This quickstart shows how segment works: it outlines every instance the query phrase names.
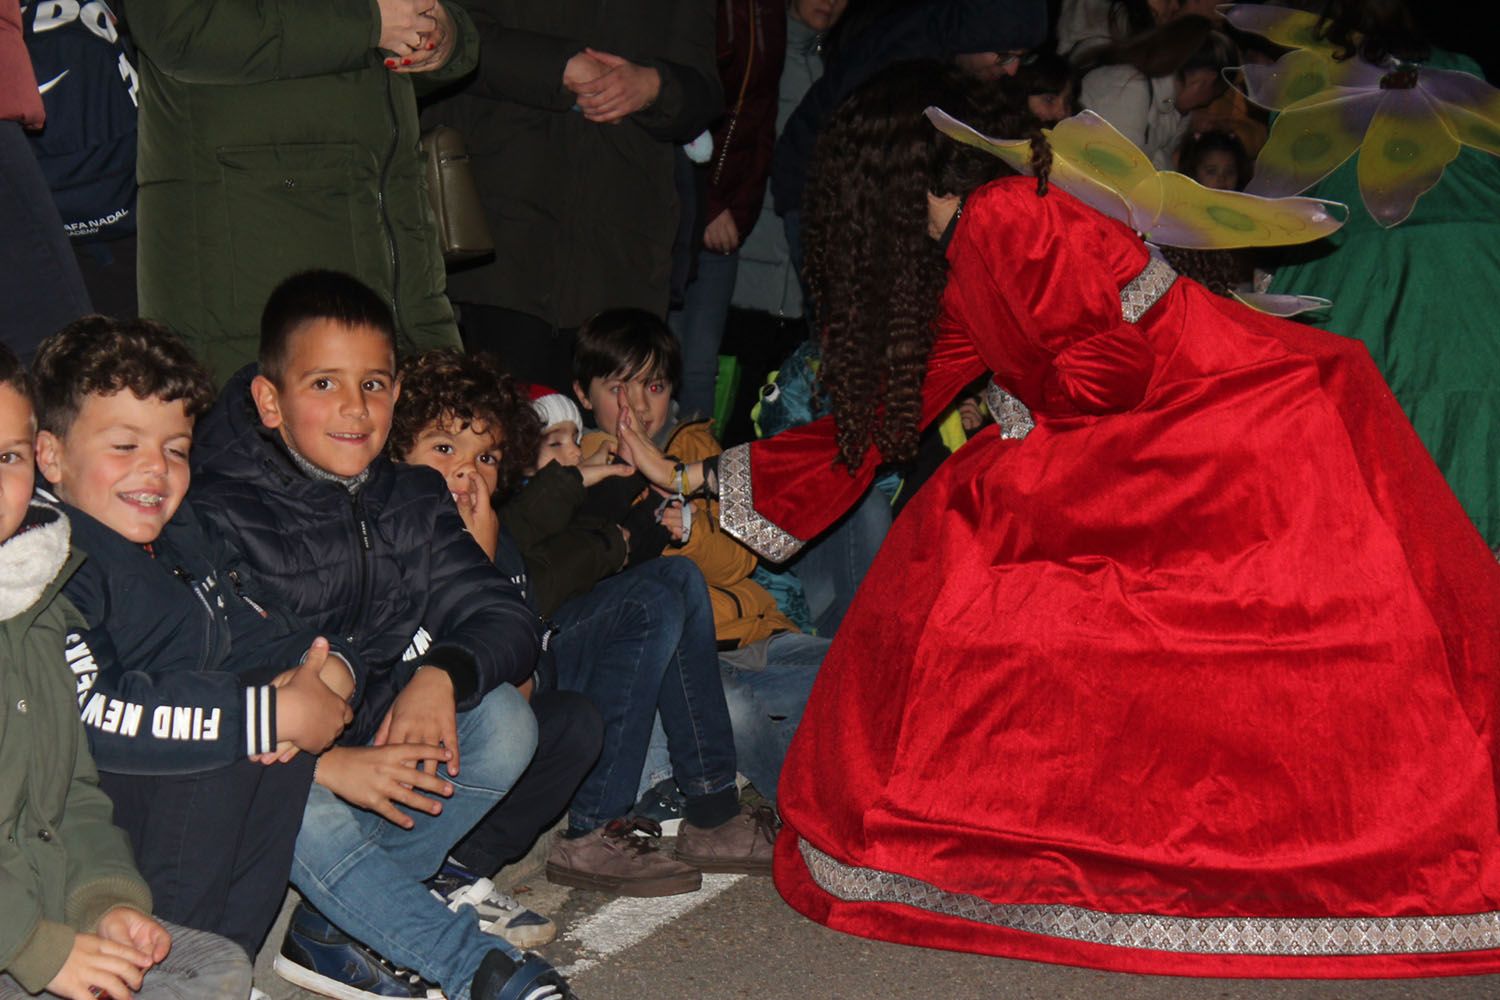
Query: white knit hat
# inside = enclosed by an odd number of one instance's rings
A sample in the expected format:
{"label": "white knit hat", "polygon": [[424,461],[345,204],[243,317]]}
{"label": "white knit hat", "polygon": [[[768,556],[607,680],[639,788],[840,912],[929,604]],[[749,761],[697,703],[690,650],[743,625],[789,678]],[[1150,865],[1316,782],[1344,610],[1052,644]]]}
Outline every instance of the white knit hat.
{"label": "white knit hat", "polygon": [[542,429],[544,433],[557,425],[567,422],[572,422],[575,428],[575,443],[581,440],[582,419],[581,412],[572,398],[547,386],[535,384],[528,387],[531,398],[531,405],[542,421]]}

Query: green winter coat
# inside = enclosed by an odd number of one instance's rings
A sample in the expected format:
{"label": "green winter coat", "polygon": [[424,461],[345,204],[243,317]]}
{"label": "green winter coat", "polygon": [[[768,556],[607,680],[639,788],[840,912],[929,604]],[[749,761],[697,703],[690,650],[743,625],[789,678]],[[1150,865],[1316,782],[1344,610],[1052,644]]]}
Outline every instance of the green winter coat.
{"label": "green winter coat", "polygon": [[31,992],[39,992],[62,968],[78,931],[92,931],[102,915],[115,906],[128,905],[150,913],[151,895],[134,867],[126,834],[112,824],[112,804],[100,789],[78,712],[72,675],[65,665],[65,636],[84,624],[81,616],[59,593],[83,558],[69,552],[68,521],[54,509],[34,503],[21,531],[0,546],[0,832],[0,895],[5,911],[0,921],[0,968]]}
{"label": "green winter coat", "polygon": [[459,344],[425,187],[414,86],[438,86],[473,70],[479,49],[473,24],[460,7],[445,2],[458,34],[454,54],[441,70],[407,76],[390,72],[378,48],[379,16],[375,0],[131,0],[124,13],[140,53],[139,194],[139,289],[141,314],[165,322],[186,338],[221,382],[257,355],[259,315],[271,289],[292,272],[315,267],[347,270],[375,288],[393,305],[402,352]]}

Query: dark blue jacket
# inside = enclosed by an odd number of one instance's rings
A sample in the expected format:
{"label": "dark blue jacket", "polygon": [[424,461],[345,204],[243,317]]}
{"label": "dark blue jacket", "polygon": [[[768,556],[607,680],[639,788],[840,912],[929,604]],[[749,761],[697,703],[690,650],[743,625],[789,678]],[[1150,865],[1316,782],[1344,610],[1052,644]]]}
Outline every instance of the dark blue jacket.
{"label": "dark blue jacket", "polygon": [[194,482],[191,500],[200,514],[234,542],[263,586],[308,625],[349,642],[370,674],[343,743],[368,742],[395,697],[421,665],[439,666],[452,676],[459,711],[468,710],[501,683],[521,684],[532,674],[539,648],[539,628],[518,587],[498,571],[466,530],[440,473],[426,467],[399,465],[382,456],[371,465],[368,480],[352,494],[338,484],[309,478],[296,467],[276,432],[262,427],[248,390],[255,366],[247,366],[230,379],[214,408],[198,423],[192,455]]}
{"label": "dark blue jacket", "polygon": [[924,59],[947,61],[957,54],[1006,51],[1036,47],[1048,34],[1048,7],[1045,0],[930,0],[897,8],[845,40],[786,123],[774,151],[771,186],[775,210],[780,216],[799,209],[814,146],[825,122],[844,98],[881,70],[902,61]]}
{"label": "dark blue jacket", "polygon": [[[268,681],[299,662],[317,633],[274,611],[254,592],[248,573],[236,563],[231,549],[211,538],[185,502],[148,551],[75,507],[59,504],[71,522],[73,545],[88,557],[64,587],[64,593],[82,615],[88,627],[67,636],[66,652],[91,750],[100,770],[132,774],[182,774],[213,770],[276,747],[276,691]],[[348,648],[334,641],[333,650],[353,660]]]}

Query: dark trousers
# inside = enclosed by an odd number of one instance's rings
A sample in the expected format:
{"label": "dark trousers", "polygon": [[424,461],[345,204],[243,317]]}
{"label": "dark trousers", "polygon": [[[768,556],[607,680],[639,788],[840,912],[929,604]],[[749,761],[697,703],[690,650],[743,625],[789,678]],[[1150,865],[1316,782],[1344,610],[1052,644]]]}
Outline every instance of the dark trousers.
{"label": "dark trousers", "polygon": [[277,915],[286,891],[295,845],[316,762],[312,755],[300,754],[287,764],[264,765],[245,760],[215,771],[179,776],[142,776],[100,772],[101,786],[115,804],[114,822],[130,836],[136,863],[152,892],[154,915],[188,927],[216,933],[235,942],[254,958]]}
{"label": "dark trousers", "polygon": [[535,694],[530,703],[538,725],[538,745],[531,763],[507,795],[451,852],[453,858],[470,870],[487,877],[524,855],[541,834],[563,814],[585,775],[592,769],[602,746],[603,728],[599,712],[587,697],[573,692],[554,691]]}
{"label": "dark trousers", "polygon": [[465,345],[470,352],[492,354],[498,358],[503,370],[522,381],[549,386],[572,397],[572,358],[577,332],[576,328],[558,329],[549,321],[511,309],[461,302],[458,306],[460,325]]}
{"label": "dark trousers", "polygon": [[0,235],[0,303],[4,303],[4,319],[0,321],[0,339],[28,364],[39,342],[76,318],[91,312],[89,297],[52,196],[28,140],[18,122],[0,120]]}

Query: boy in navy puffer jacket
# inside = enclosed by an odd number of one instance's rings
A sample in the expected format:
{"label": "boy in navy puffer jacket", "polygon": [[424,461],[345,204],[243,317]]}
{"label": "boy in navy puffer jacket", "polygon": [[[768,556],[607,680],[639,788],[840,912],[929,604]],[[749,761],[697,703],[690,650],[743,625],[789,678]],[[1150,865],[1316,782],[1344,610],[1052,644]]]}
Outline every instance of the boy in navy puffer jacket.
{"label": "boy in navy puffer jacket", "polygon": [[355,689],[348,657],[329,657],[329,645],[312,631],[269,611],[225,547],[211,542],[182,503],[189,480],[188,456],[196,417],[212,400],[212,383],[183,343],[154,322],[93,316],[74,322],[41,343],[35,365],[39,420],[37,462],[72,524],[73,543],[90,557],[63,589],[84,620],[67,635],[67,660],[103,788],[115,802],[116,822],[129,832],[138,866],[152,889],[158,913],[171,921],[229,937],[253,956],[280,909],[303,805],[311,782],[312,758],[279,760],[280,751],[320,753],[352,718],[346,699]]}
{"label": "boy in navy puffer jacket", "polygon": [[351,644],[370,673],[343,744],[322,755],[295,852],[292,880],[324,918],[305,909],[296,915],[276,965],[283,976],[312,990],[338,995],[373,976],[387,995],[424,995],[427,985],[362,956],[340,931],[392,962],[437,983],[455,1000],[492,997],[507,984],[538,1000],[568,995],[548,964],[482,932],[473,912],[451,912],[423,886],[453,846],[514,786],[536,747],[536,720],[517,687],[531,678],[539,647],[538,625],[515,586],[497,571],[466,531],[440,475],[428,469],[394,465],[383,453],[396,397],[394,334],[389,308],[373,291],[347,275],[323,271],[294,275],[273,292],[264,310],[259,364],[235,375],[203,425],[194,459],[196,510],[235,541],[254,571],[290,610]]}

